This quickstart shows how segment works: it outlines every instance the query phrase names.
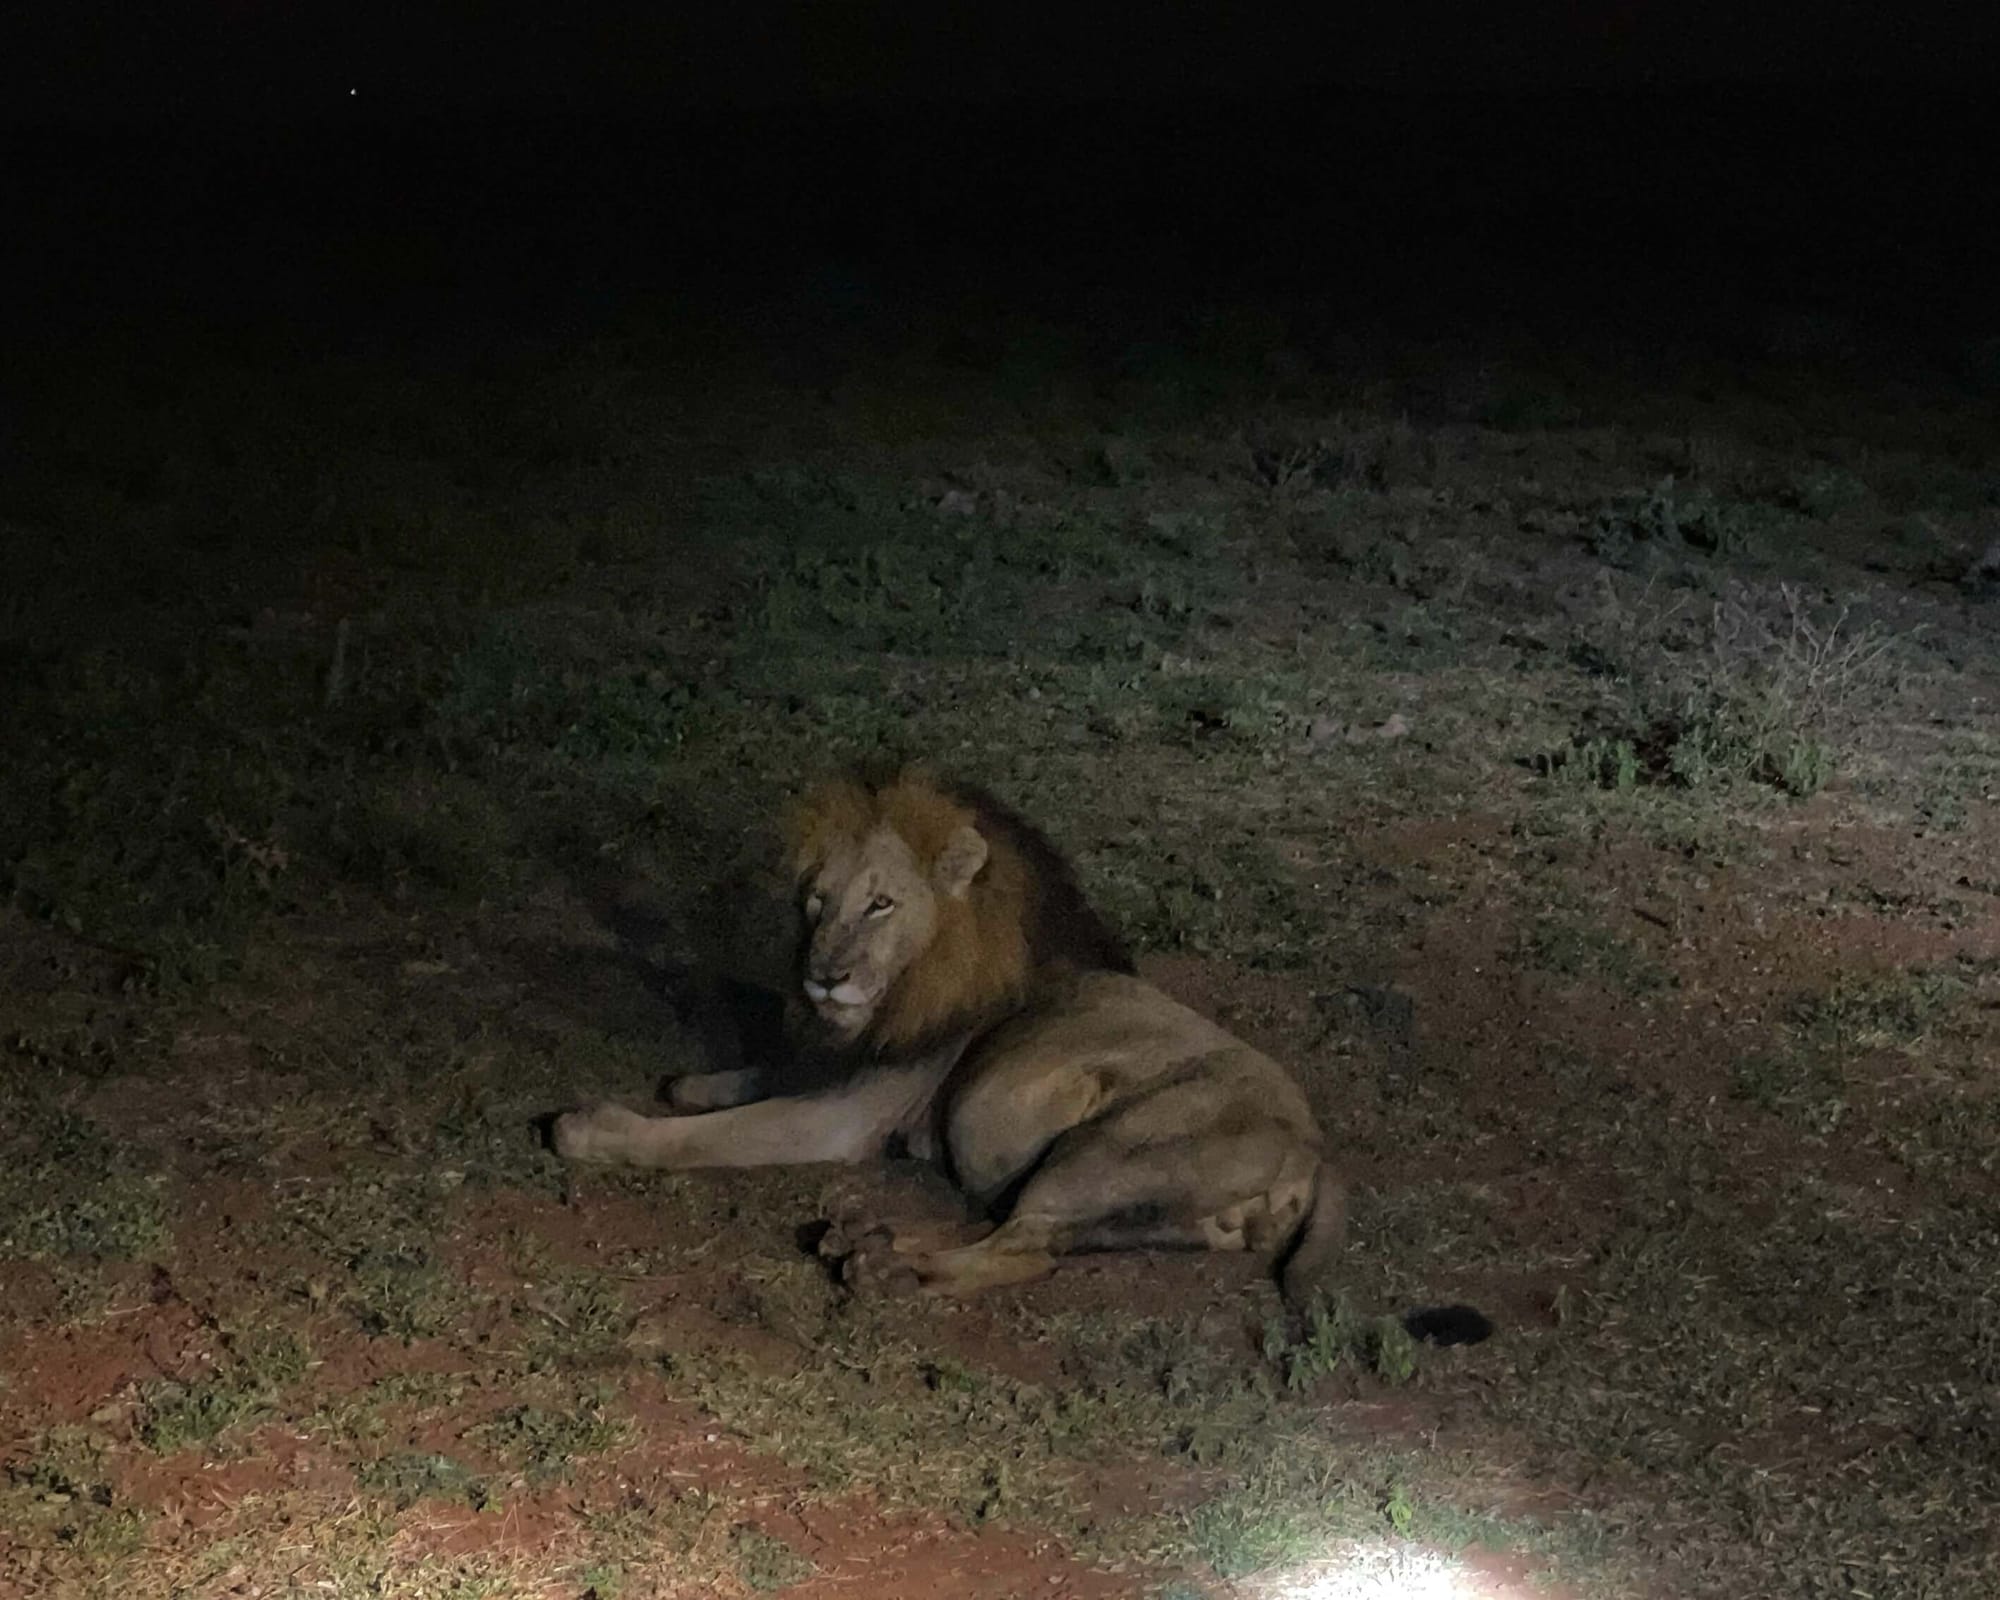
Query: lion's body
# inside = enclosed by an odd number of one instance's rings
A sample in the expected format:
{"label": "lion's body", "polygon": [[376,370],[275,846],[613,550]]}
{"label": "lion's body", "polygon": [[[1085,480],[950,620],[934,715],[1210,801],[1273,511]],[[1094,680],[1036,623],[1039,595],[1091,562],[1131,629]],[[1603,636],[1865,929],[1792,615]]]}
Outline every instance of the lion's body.
{"label": "lion's body", "polygon": [[939,1161],[995,1227],[974,1245],[929,1251],[880,1236],[844,1242],[849,1281],[912,1278],[925,1288],[958,1294],[1041,1275],[1066,1252],[1151,1246],[1249,1250],[1284,1262],[1287,1293],[1301,1292],[1339,1242],[1342,1200],[1303,1090],[1275,1061],[1140,979],[1046,840],[987,796],[906,774],[882,785],[843,780],[809,801],[793,831],[804,922],[797,991],[811,998],[808,1041],[851,1058],[851,1072],[838,1089],[798,1098],[759,1100],[760,1076],[742,1071],[690,1080],[676,1101],[705,1114],[652,1119],[609,1106],[559,1119],[555,1141],[566,1156],[681,1168],[877,1158],[899,1148]]}

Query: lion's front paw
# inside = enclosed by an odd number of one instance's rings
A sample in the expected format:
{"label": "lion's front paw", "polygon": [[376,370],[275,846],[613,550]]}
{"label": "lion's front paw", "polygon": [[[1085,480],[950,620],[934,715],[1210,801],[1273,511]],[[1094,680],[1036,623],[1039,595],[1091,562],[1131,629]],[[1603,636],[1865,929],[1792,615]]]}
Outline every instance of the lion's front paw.
{"label": "lion's front paw", "polygon": [[630,1161],[636,1138],[649,1119],[615,1104],[603,1103],[585,1110],[564,1113],[555,1120],[552,1139],[556,1153],[566,1159],[597,1162]]}

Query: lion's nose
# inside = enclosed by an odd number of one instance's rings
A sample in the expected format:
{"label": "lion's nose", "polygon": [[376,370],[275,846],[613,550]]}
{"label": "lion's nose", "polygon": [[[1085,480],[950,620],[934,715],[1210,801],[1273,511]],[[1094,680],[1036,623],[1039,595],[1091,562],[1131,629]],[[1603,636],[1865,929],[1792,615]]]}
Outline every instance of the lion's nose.
{"label": "lion's nose", "polygon": [[832,991],[848,983],[852,971],[844,969],[837,971],[815,966],[806,980],[805,987],[809,996],[816,1000],[824,999]]}

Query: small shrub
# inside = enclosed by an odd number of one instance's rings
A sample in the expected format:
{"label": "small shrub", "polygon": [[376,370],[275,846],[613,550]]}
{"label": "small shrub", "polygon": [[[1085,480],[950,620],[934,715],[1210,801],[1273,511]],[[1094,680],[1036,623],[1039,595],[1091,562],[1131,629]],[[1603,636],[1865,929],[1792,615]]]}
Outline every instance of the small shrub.
{"label": "small shrub", "polygon": [[1562,748],[1537,756],[1534,766],[1544,774],[1588,787],[1623,790],[1641,783],[1699,790],[1752,781],[1802,799],[1823,789],[1838,767],[1836,737],[1851,725],[1855,707],[1878,693],[1887,677],[1890,637],[1872,625],[1854,628],[1848,609],[1818,617],[1795,590],[1779,587],[1776,614],[1766,598],[1743,591],[1713,605],[1705,614],[1691,614],[1684,599],[1655,612],[1635,614],[1614,602],[1570,653],[1610,687],[1614,703],[1594,726]]}
{"label": "small shrub", "polygon": [[1286,1388],[1296,1394],[1345,1368],[1372,1374],[1394,1385],[1408,1382],[1417,1374],[1417,1343],[1395,1317],[1360,1317],[1343,1298],[1320,1299],[1308,1309],[1302,1332],[1295,1337],[1280,1320],[1267,1324],[1263,1343],[1264,1359],[1277,1369]]}

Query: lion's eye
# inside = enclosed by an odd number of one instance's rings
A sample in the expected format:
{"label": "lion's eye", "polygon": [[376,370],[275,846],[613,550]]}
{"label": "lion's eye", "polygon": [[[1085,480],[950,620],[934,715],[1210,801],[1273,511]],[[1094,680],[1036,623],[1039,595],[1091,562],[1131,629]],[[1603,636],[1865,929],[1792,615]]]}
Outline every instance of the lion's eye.
{"label": "lion's eye", "polygon": [[895,900],[885,895],[877,895],[871,901],[868,907],[868,915],[872,917],[878,917],[886,915],[895,908]]}

